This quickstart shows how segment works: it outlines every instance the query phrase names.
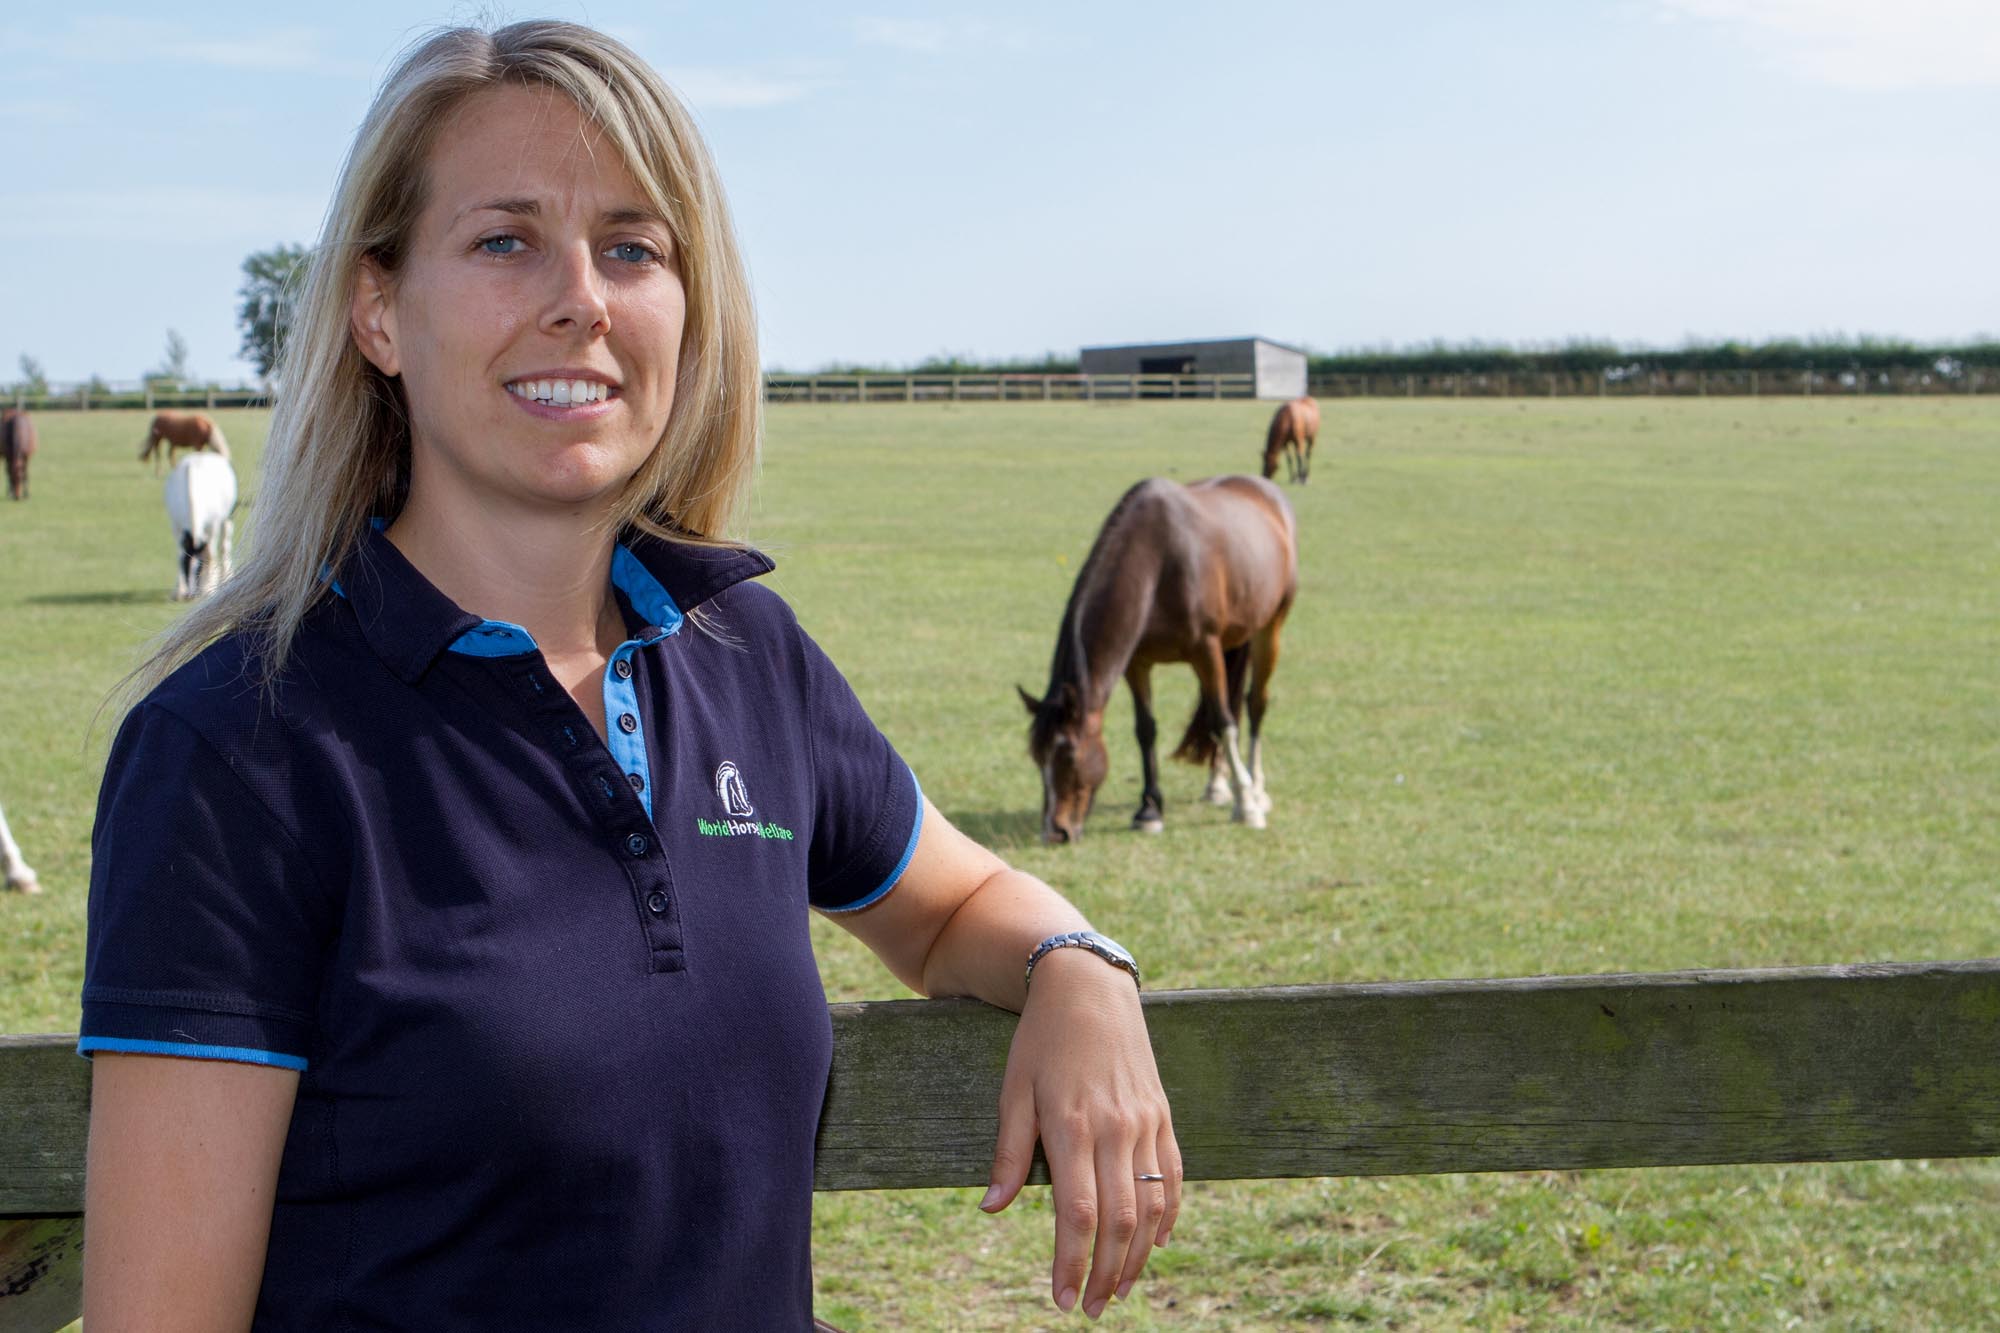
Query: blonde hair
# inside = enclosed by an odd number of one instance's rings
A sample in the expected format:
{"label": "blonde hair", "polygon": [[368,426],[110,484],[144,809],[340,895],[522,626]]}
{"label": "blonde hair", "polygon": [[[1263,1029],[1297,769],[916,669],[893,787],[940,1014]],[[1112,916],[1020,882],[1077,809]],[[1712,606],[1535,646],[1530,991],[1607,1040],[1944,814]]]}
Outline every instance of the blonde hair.
{"label": "blonde hair", "polygon": [[628,47],[587,27],[556,21],[527,21],[489,31],[464,27],[438,30],[414,44],[380,89],[356,136],[309,265],[275,377],[280,385],[265,452],[251,550],[239,573],[161,636],[119,692],[128,701],[142,696],[213,641],[231,632],[249,633],[261,684],[274,686],[305,618],[373,515],[395,515],[408,489],[411,437],[402,387],[363,358],[350,333],[350,301],[363,258],[394,274],[403,263],[426,198],[424,172],[433,143],[455,108],[475,93],[506,84],[551,89],[568,97],[613,149],[672,230],[687,300],[674,399],[662,438],[625,487],[612,517],[615,527],[698,544],[724,544],[754,474],[761,431],[761,385],[752,302],[718,175],[689,114],[658,75]]}

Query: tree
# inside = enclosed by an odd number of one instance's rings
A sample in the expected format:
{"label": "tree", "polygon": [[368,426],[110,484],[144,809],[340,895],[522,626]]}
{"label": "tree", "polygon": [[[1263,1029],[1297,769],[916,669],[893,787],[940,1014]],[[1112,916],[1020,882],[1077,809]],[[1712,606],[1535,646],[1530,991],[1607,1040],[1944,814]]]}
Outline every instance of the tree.
{"label": "tree", "polygon": [[22,353],[19,358],[19,367],[21,374],[19,389],[28,395],[45,396],[49,391],[48,381],[42,365],[38,360],[26,353]]}
{"label": "tree", "polygon": [[257,366],[260,376],[270,377],[286,337],[298,283],[303,280],[308,252],[302,245],[281,244],[269,250],[252,253],[243,262],[244,281],[239,289],[240,300],[238,318],[244,336],[239,354]]}
{"label": "tree", "polygon": [[188,366],[188,346],[185,337],[171,327],[167,332],[165,354],[163,364],[145,377],[148,382],[169,382],[179,386],[192,376]]}

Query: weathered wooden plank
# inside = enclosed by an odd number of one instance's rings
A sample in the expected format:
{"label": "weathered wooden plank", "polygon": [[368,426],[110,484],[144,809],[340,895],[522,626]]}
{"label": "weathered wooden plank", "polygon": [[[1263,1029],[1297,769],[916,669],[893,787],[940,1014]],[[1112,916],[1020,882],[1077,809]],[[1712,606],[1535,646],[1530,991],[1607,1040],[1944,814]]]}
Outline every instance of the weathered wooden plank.
{"label": "weathered wooden plank", "polygon": [[0,1036],[0,1214],[57,1215],[82,1211],[84,1153],[88,1106],[90,1065],[76,1054],[74,1036]]}
{"label": "weathered wooden plank", "polygon": [[81,1312],[82,1218],[0,1220],[0,1329],[8,1333],[53,1333],[77,1319]]}
{"label": "weathered wooden plank", "polygon": [[[1191,1178],[1249,1178],[2000,1154],[2000,959],[1972,962],[1162,993],[1147,997],[1148,1020]],[[817,1184],[824,1189],[984,1184],[1012,1018],[971,1003],[890,1002],[837,1010],[835,1071],[821,1131]]]}
{"label": "weathered wooden plank", "polygon": [[[1973,962],[1151,993],[1145,1003],[1190,1176],[1201,1179],[2000,1154],[2000,959]],[[821,1128],[817,1184],[828,1189],[984,1184],[1012,1016],[971,1002],[904,1001],[835,1006],[836,1064]],[[67,1037],[0,1037],[0,1215],[55,1216],[80,1212],[89,1069]]]}

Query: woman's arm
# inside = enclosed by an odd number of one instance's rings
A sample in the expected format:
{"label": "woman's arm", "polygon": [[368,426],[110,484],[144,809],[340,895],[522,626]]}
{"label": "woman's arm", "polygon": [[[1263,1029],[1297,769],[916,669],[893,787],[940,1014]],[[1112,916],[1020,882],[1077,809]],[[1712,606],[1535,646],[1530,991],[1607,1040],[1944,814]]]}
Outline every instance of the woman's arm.
{"label": "woman's arm", "polygon": [[209,1333],[250,1328],[262,1275],[280,1160],[300,1076],[292,1070],[213,1060],[100,1052],[94,1057],[87,1166],[84,1265],[84,1314],[90,1333]]}
{"label": "woman's arm", "polygon": [[[879,955],[903,982],[926,995],[968,995],[1021,1013],[1002,1086],[998,1145],[984,1208],[995,1213],[1009,1204],[1026,1181],[1038,1137],[1048,1160],[1058,1216],[1051,1294],[1065,1312],[1079,1303],[1095,1319],[1113,1294],[1124,1296],[1155,1245],[1166,1243],[1178,1213],[1182,1165],[1133,982],[1128,974],[1080,948],[1054,949],[1036,964],[1032,988],[1024,985],[1023,966],[1033,947],[1051,935],[1088,928],[1083,916],[1053,889],[968,839],[926,803],[917,849],[896,889],[870,908],[835,918]],[[1140,1181],[1140,1175],[1163,1175],[1163,1182]]]}

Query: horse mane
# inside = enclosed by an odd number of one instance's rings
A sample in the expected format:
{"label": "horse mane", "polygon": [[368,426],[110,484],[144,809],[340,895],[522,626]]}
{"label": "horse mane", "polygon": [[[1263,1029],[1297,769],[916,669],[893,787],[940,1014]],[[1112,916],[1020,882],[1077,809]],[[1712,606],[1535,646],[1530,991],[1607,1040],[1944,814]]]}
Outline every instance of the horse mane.
{"label": "horse mane", "polygon": [[[1089,663],[1084,641],[1083,610],[1114,539],[1136,506],[1136,495],[1150,483],[1142,481],[1129,487],[1106,517],[1073,584],[1060,625],[1051,664],[1049,684],[1030,724],[1030,751],[1037,756],[1045,755],[1063,725],[1081,712],[1089,684]],[[1066,698],[1063,692],[1065,684],[1073,687]]]}

